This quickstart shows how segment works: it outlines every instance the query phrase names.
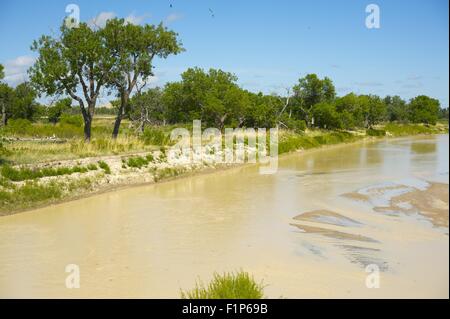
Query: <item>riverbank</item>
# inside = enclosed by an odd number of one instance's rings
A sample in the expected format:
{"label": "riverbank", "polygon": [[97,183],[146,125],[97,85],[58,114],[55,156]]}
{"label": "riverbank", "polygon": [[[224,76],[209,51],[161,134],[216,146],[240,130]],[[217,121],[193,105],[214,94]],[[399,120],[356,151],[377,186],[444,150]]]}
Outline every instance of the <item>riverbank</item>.
{"label": "riverbank", "polygon": [[[167,157],[167,149],[163,147],[153,147],[151,151],[142,151],[117,155],[95,156],[64,160],[41,160],[34,164],[18,165],[4,163],[0,168],[0,216],[5,216],[49,205],[95,195],[101,193],[127,187],[161,182],[197,174],[210,173],[244,164],[225,164],[216,162],[208,149],[204,147],[203,161],[196,163],[188,163],[169,161]],[[408,135],[448,133],[448,127],[443,125],[432,127],[417,125],[388,125],[374,129],[349,132],[337,131],[312,131],[302,134],[286,131],[280,132],[279,145],[279,155],[297,151],[306,151],[324,147],[357,142],[364,140],[376,140],[380,138],[390,138]]]}

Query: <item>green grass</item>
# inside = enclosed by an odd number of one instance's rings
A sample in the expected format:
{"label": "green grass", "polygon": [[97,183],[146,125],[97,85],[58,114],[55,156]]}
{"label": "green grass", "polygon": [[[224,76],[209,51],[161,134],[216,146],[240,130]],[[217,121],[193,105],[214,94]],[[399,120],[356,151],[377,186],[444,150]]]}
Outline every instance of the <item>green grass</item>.
{"label": "green grass", "polygon": [[154,158],[152,154],[149,154],[145,157],[138,156],[132,157],[131,157],[125,162],[128,167],[140,168],[145,167],[150,163],[154,161]]}
{"label": "green grass", "polygon": [[[83,123],[81,116],[78,121],[71,118],[64,119],[59,123],[55,124],[40,122],[33,123],[24,119],[10,120],[7,126],[1,128],[0,132],[6,136],[25,137],[35,137],[42,138],[46,137],[69,138],[84,138]],[[94,120],[94,124],[92,127],[92,137],[98,137],[102,136],[105,137],[110,135],[112,131],[110,127],[110,123],[105,123]]]}
{"label": "green grass", "polygon": [[260,299],[264,297],[264,287],[262,283],[258,283],[246,272],[240,271],[235,273],[214,274],[212,281],[206,285],[200,281],[197,282],[194,289],[187,291],[181,291],[181,298],[186,299]]}
{"label": "green grass", "polygon": [[0,171],[3,178],[16,182],[36,179],[44,177],[57,176],[68,175],[76,173],[85,173],[91,170],[95,170],[91,163],[88,167],[78,166],[71,167],[49,168],[38,169],[22,168],[14,168],[6,164],[1,166]]}
{"label": "green grass", "polygon": [[330,145],[337,144],[345,142],[352,142],[362,138],[347,132],[331,132],[329,133],[324,133],[316,135],[296,134],[290,133],[284,134],[280,137],[279,142],[278,148],[280,154],[286,153],[301,149],[309,149],[322,146],[323,145]]}
{"label": "green grass", "polygon": [[62,188],[60,184],[54,181],[45,185],[41,185],[34,181],[29,181],[21,186],[9,185],[10,189],[0,188],[0,213],[4,212],[8,212],[9,209],[15,209],[26,208],[36,204],[45,203],[61,198],[63,194]]}
{"label": "green grass", "polygon": [[368,136],[372,136],[377,137],[386,136],[386,130],[376,129],[371,128],[366,130],[366,135]]}
{"label": "green grass", "polygon": [[93,180],[87,177],[65,183],[56,181],[52,181],[48,183],[42,184],[37,181],[27,181],[22,185],[16,185],[0,177],[0,216],[5,213],[7,214],[11,212],[11,210],[17,210],[35,207],[38,205],[47,204],[57,201],[79,190],[85,191],[92,189]]}
{"label": "green grass", "polygon": [[111,170],[109,166],[106,162],[102,161],[98,161],[98,164],[100,168],[104,170],[105,174],[111,174]]}
{"label": "green grass", "polygon": [[87,164],[87,169],[93,171],[98,169],[97,165],[93,164],[89,164],[88,166]]}
{"label": "green grass", "polygon": [[169,144],[170,140],[169,133],[164,129],[156,127],[146,127],[141,137],[145,144],[148,145],[165,145]]}
{"label": "green grass", "polygon": [[167,168],[159,169],[153,169],[150,171],[154,172],[154,178],[155,182],[161,181],[165,179],[178,176],[186,172],[186,169],[182,167],[174,168],[176,167],[165,167]]}
{"label": "green grass", "polygon": [[401,124],[389,123],[384,126],[384,130],[389,133],[393,136],[403,136],[423,134],[437,134],[448,133],[448,126],[441,124],[434,126],[429,125],[411,124]]}

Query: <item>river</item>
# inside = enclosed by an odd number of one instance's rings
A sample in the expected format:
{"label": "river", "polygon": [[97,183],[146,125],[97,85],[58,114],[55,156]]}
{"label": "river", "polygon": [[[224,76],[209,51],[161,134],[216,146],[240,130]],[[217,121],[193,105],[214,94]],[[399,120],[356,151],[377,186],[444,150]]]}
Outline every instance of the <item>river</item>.
{"label": "river", "polygon": [[[330,298],[427,297],[449,298],[449,282],[448,197],[449,144],[448,135],[438,135],[362,142],[287,155],[280,158],[278,172],[273,175],[259,175],[256,164],[185,178],[163,183],[129,188],[0,218],[0,297],[60,297],[64,298],[95,297],[179,298],[181,289],[190,289],[198,278],[208,280],[213,273],[243,269],[264,282],[266,296],[276,298]],[[67,264],[78,264],[80,273],[80,288],[68,289],[65,285]],[[367,265],[374,265],[379,271],[377,288],[367,286]]]}

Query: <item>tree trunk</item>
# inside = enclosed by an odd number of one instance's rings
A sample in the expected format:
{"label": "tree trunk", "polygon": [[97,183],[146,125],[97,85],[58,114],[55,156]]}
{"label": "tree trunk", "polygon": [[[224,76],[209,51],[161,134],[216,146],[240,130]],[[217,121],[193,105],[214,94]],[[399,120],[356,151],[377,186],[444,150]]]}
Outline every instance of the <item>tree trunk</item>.
{"label": "tree trunk", "polygon": [[118,136],[120,126],[122,118],[122,116],[123,110],[122,105],[119,109],[117,116],[115,120],[112,136],[113,139],[116,139]]}
{"label": "tree trunk", "polygon": [[118,111],[113,130],[112,134],[112,138],[116,140],[118,136],[121,123],[121,119],[122,120],[124,115],[124,111],[128,102],[128,92],[122,91],[121,96],[121,104]]}
{"label": "tree trunk", "polygon": [[80,106],[84,121],[84,133],[85,143],[89,143],[91,139],[91,129],[92,121],[94,113],[93,112],[95,105],[96,104],[91,104],[89,105],[87,111],[84,107],[84,105],[82,101],[80,101]]}
{"label": "tree trunk", "polygon": [[85,118],[84,121],[84,132],[85,142],[89,143],[91,139],[91,127],[92,119],[90,118]]}
{"label": "tree trunk", "polygon": [[6,126],[7,125],[7,121],[6,106],[4,102],[2,104],[2,126]]}

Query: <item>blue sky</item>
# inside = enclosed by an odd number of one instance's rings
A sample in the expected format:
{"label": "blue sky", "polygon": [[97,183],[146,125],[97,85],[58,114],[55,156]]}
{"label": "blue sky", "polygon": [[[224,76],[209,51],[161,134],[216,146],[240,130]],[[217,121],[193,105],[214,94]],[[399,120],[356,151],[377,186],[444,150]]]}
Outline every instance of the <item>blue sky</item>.
{"label": "blue sky", "polygon": [[[179,34],[187,52],[162,60],[157,60],[153,85],[162,85],[168,81],[178,80],[181,73],[189,67],[218,68],[235,73],[244,88],[254,91],[285,93],[285,89],[295,84],[299,77],[312,73],[332,78],[340,96],[350,92],[398,95],[408,99],[422,93],[438,98],[443,106],[448,106],[449,67],[448,0],[276,0],[154,0],[102,1],[98,0],[68,1],[43,0],[39,1],[1,0],[0,5],[0,61],[6,68],[6,81],[13,85],[26,79],[26,69],[33,61],[33,54],[29,49],[31,42],[43,34],[57,34],[60,23],[65,16],[66,5],[73,3],[79,5],[81,21],[89,21],[96,17],[99,23],[110,16],[126,17],[134,23],[158,23],[162,21]],[[365,9],[370,2],[380,6],[381,29],[367,29],[365,25],[366,14]]]}

